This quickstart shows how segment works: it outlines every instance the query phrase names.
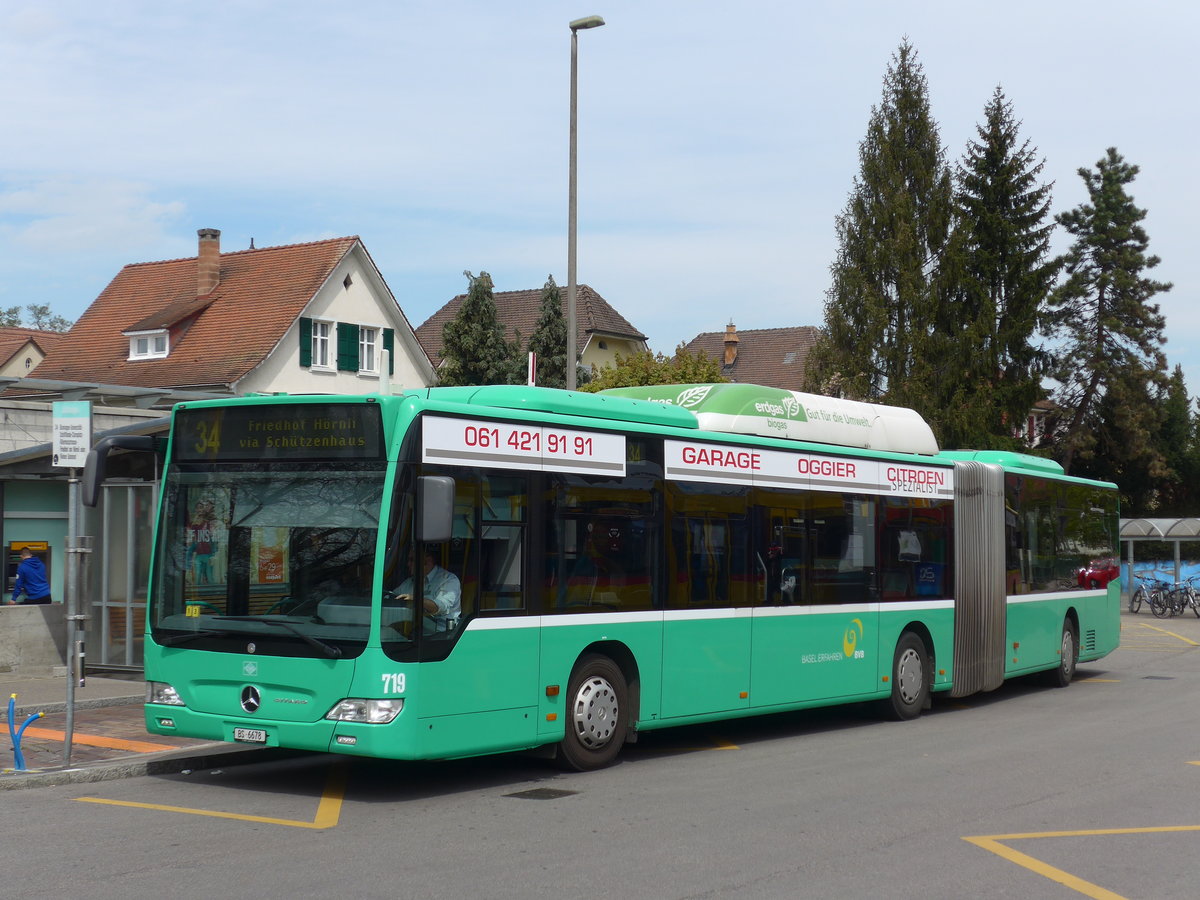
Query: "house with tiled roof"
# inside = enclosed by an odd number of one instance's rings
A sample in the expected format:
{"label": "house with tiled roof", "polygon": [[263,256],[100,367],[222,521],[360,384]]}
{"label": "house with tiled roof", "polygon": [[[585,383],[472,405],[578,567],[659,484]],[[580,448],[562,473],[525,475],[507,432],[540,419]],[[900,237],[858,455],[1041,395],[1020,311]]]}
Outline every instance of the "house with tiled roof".
{"label": "house with tiled roof", "polygon": [[[577,342],[580,364],[597,369],[614,365],[617,354],[627,356],[647,350],[646,336],[639,331],[594,290],[586,285],[578,285],[576,296]],[[498,321],[504,326],[506,339],[511,342],[519,332],[523,345],[527,345],[539,318],[543,289],[493,292]],[[440,365],[444,327],[457,316],[466,296],[460,293],[415,329],[417,336],[435,366]]]}
{"label": "house with tiled roof", "polygon": [[738,331],[732,320],[723,332],[711,332],[699,334],[685,345],[689,352],[702,354],[721,363],[723,374],[733,382],[764,385],[782,389],[803,391],[808,354],[820,335],[820,329],[813,326],[800,326]]}
{"label": "house with tiled roof", "polygon": [[380,388],[382,351],[390,351],[390,380],[405,386],[426,386],[433,381],[433,366],[360,239],[352,236],[298,244],[221,253],[218,229],[199,229],[198,257],[126,265],[39,365],[38,381],[91,382],[239,395],[255,391],[305,393],[365,393]]}
{"label": "house with tiled roof", "polygon": [[55,347],[66,336],[62,333],[45,331],[21,327],[1,327],[0,332],[0,378],[26,376],[36,369],[51,348]]}

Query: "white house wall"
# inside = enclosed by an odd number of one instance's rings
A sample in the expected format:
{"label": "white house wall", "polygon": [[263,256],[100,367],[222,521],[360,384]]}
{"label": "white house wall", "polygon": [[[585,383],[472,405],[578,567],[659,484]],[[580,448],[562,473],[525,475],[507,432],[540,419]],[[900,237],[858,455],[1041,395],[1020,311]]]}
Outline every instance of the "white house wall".
{"label": "white house wall", "polygon": [[[365,254],[356,248],[341,261],[301,315],[308,318],[352,323],[362,326],[393,329],[395,334],[392,382],[393,389],[428,386],[430,379],[424,372],[429,366],[411,330]],[[263,363],[237,385],[237,393],[264,392],[358,394],[379,391],[380,375],[314,369],[300,365],[299,321],[293,323],[280,343]],[[349,287],[343,286],[347,273],[352,277]]]}

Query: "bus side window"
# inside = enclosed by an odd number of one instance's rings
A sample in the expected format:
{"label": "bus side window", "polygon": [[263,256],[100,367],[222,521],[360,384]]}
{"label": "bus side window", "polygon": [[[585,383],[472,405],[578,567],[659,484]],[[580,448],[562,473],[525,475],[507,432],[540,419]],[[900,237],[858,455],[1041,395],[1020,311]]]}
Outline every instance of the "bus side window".
{"label": "bus side window", "polygon": [[526,607],[525,548],[524,536],[526,520],[528,480],[525,476],[484,472],[481,476],[481,487],[479,547],[479,609],[522,609]]}

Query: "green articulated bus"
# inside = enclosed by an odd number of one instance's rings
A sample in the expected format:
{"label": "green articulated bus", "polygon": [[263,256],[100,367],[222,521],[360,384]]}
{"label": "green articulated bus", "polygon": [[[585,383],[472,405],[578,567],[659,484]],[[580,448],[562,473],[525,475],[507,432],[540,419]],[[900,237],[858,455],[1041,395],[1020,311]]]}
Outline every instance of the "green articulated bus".
{"label": "green articulated bus", "polygon": [[520,386],[449,387],[362,396],[257,396],[179,404],[167,440],[115,436],[96,446],[85,473],[85,501],[94,504],[109,450],[165,451],[145,634],[146,724],[152,733],[400,759],[440,759],[544,747],[571,769],[603,767],[644,730],[844,703],[873,700],[896,719],[918,717],[935,691],[962,697],[1037,671],[1065,687],[1080,661],[1100,659],[1119,643],[1119,586],[1080,587],[1076,573],[1094,558],[1117,555],[1118,507],[1115,486],[1068,477],[1051,461],[1009,452],[940,452],[928,426],[915,412],[750,385],[718,384],[642,387],[587,394]]}

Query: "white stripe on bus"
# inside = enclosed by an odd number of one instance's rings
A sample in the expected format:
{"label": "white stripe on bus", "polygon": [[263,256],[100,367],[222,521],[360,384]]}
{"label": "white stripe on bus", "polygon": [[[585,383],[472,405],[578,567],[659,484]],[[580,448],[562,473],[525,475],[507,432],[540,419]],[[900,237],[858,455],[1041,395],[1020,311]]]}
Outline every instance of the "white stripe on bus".
{"label": "white stripe on bus", "polygon": [[865,614],[898,611],[911,612],[953,609],[953,599],[937,599],[896,602],[832,605],[777,607],[733,607],[712,609],[583,613],[558,615],[486,617],[470,619],[465,628],[473,630],[499,630],[520,628],[642,623],[665,623],[673,621],[698,621],[731,619],[748,617],[763,618],[795,616]]}

